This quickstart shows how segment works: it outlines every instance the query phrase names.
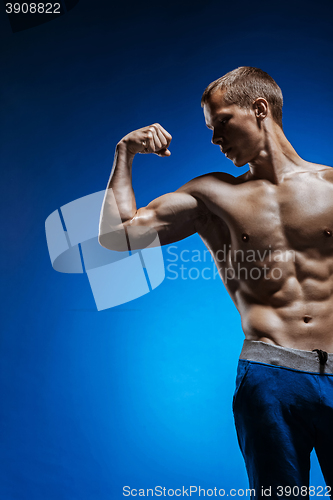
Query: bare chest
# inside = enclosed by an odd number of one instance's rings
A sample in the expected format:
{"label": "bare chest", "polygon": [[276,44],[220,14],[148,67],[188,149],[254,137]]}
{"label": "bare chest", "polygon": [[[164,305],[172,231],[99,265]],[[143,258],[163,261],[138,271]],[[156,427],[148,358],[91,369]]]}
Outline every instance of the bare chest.
{"label": "bare chest", "polygon": [[285,250],[289,249],[301,252],[312,251],[324,255],[332,254],[333,248],[333,184],[317,178],[311,178],[301,182],[290,181],[278,186],[259,185],[254,187],[245,185],[234,186],[232,196],[214,194],[212,198],[213,217],[203,230],[207,241],[211,246],[216,248],[226,243],[235,248],[257,249],[266,248]]}

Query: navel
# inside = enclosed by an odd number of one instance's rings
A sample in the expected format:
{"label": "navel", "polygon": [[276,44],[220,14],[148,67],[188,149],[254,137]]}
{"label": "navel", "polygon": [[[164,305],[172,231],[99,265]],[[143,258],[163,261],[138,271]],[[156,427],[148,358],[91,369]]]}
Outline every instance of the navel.
{"label": "navel", "polygon": [[332,231],[333,230],[329,229],[326,228],[323,232],[326,237],[332,237]]}
{"label": "navel", "polygon": [[306,315],[303,317],[303,319],[305,323],[309,323],[310,322],[312,318],[310,316]]}
{"label": "navel", "polygon": [[241,237],[242,239],[242,241],[247,242],[249,241],[249,235],[247,233],[243,233]]}

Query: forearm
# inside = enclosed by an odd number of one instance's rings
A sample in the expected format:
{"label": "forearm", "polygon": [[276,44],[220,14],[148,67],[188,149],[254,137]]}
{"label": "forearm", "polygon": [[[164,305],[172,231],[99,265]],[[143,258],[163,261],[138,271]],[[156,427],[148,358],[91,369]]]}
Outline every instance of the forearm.
{"label": "forearm", "polygon": [[131,219],[136,214],[136,204],[134,192],[132,185],[132,165],[134,154],[128,152],[125,141],[121,141],[117,144],[113,166],[103,202],[100,221],[100,235],[105,234],[118,228],[124,222]]}

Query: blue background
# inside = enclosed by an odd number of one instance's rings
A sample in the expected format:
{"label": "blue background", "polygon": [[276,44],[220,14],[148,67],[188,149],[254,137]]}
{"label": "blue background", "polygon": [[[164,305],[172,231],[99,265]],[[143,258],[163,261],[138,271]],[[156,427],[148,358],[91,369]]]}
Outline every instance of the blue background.
{"label": "blue background", "polygon": [[[273,76],[284,92],[284,128],[287,136],[303,159],[331,165],[333,46],[331,1],[227,2],[220,1],[137,3],[80,0],[77,6],[57,20],[13,34],[3,9],[0,15],[1,59],[1,129],[2,147],[1,188],[2,216],[1,446],[0,497],[7,500],[122,499],[122,487],[140,488],[198,486],[205,488],[246,488],[248,483],[233,424],[231,405],[237,361],[243,338],[238,314],[219,279],[170,280],[171,273],[156,290],[130,303],[98,313],[86,275],[60,274],[52,269],[45,240],[44,223],[49,214],[66,203],[105,188],[110,173],[115,145],[128,131],[159,121],[173,136],[170,159],[142,155],[135,159],[134,182],[138,207],[205,172],[222,170],[234,173],[233,165],[210,143],[211,133],[205,126],[199,100],[205,87],[213,80],[240,65],[258,66]],[[196,234],[178,244],[178,251],[205,248]],[[316,461],[310,484],[324,484]]]}

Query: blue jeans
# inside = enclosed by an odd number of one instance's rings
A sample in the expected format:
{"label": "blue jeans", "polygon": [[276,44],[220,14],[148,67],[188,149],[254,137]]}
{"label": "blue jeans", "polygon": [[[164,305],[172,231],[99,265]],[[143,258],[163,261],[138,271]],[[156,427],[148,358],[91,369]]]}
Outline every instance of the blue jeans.
{"label": "blue jeans", "polygon": [[[290,496],[288,487],[309,487],[310,453],[314,447],[328,488],[324,488],[322,494],[323,500],[333,494],[333,375],[313,373],[244,359],[239,360],[236,382],[236,388],[233,400],[233,408],[238,440],[245,462],[249,479],[250,487],[255,489],[257,498],[268,498],[262,495],[262,489],[271,488],[271,498],[282,499],[289,498],[306,499],[308,495],[303,495],[295,488]],[[317,500],[317,495],[309,496]]]}

